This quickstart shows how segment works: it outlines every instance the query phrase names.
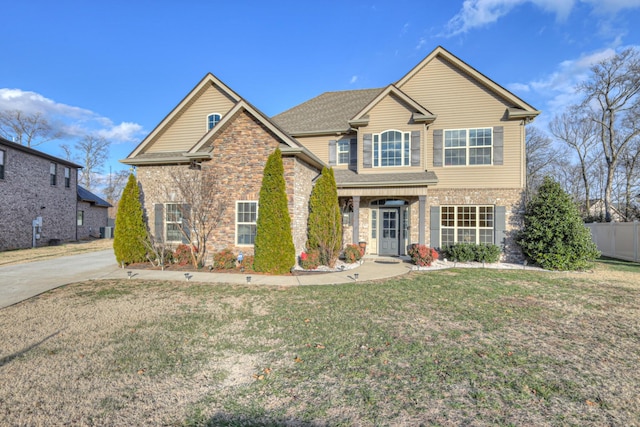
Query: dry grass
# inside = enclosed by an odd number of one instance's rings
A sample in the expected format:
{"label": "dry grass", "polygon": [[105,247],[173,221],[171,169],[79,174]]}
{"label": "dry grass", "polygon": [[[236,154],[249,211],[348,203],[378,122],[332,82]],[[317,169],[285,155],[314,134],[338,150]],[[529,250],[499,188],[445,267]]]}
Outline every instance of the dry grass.
{"label": "dry grass", "polygon": [[0,252],[0,266],[4,266],[29,262],[51,259],[63,256],[72,255],[109,249],[113,247],[113,239],[98,239],[92,240],[72,242],[65,243],[58,246],[46,246],[28,249],[15,250]]}
{"label": "dry grass", "polygon": [[412,274],[404,279],[373,283],[277,289],[243,286],[117,281],[90,282],[64,287],[0,311],[0,425],[309,425],[437,425],[640,426],[640,400],[637,392],[640,376],[640,284],[637,265],[626,268],[601,264],[593,272],[576,274],[483,270],[455,270]]}

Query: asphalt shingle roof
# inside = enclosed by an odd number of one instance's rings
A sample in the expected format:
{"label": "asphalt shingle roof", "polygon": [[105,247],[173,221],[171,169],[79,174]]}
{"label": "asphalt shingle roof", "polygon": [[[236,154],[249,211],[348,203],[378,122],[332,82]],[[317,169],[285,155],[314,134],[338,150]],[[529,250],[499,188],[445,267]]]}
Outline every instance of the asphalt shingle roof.
{"label": "asphalt shingle roof", "polygon": [[436,175],[433,171],[398,173],[359,174],[352,170],[343,169],[334,169],[334,177],[338,186],[347,184],[358,185],[358,184],[367,185],[382,183],[390,183],[395,182],[404,184],[411,183],[428,185],[437,183],[438,179]]}
{"label": "asphalt shingle roof", "polygon": [[333,92],[327,92],[279,114],[271,118],[273,121],[288,133],[294,135],[298,133],[327,131],[346,130],[350,128],[348,121],[358,113],[378,95],[384,88],[368,89]]}
{"label": "asphalt shingle roof", "polygon": [[111,207],[112,205],[79,185],[77,185],[77,194],[78,200],[88,202],[93,204],[97,206],[106,207]]}

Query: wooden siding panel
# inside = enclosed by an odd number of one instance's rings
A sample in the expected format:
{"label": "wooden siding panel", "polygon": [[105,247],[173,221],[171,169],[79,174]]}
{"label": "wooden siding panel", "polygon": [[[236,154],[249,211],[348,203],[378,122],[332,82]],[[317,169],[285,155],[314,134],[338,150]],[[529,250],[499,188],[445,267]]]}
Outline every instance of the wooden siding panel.
{"label": "wooden siding panel", "polygon": [[234,103],[230,98],[215,85],[208,85],[202,92],[195,97],[194,101],[187,106],[186,110],[177,116],[169,125],[152,143],[145,151],[148,153],[181,151],[188,151],[207,131],[207,116],[212,113],[217,113],[223,116],[233,107]]}
{"label": "wooden siding panel", "polygon": [[[441,58],[435,58],[400,88],[411,97],[437,115],[437,120],[428,128],[426,153],[428,157],[427,169],[433,170],[439,178],[438,188],[463,188],[476,187],[522,188],[524,184],[524,135],[521,121],[504,121],[506,109],[510,106],[502,99]],[[504,139],[503,166],[478,166],[434,167],[431,157],[433,154],[433,129],[451,129],[489,127],[504,126]]]}

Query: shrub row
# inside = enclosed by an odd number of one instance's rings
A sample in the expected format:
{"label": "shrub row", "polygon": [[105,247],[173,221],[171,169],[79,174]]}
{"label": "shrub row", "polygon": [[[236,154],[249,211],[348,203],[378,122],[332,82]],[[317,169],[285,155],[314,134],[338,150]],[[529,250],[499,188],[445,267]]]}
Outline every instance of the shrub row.
{"label": "shrub row", "polygon": [[443,257],[456,261],[463,262],[474,261],[481,262],[494,263],[499,261],[501,253],[501,249],[498,245],[492,244],[483,244],[457,243],[456,244],[443,247],[441,251]]}

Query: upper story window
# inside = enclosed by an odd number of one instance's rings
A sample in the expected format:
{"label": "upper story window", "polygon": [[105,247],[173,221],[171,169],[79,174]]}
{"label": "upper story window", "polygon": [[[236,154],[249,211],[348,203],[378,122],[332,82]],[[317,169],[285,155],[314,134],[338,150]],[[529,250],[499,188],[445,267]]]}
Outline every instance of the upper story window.
{"label": "upper story window", "polygon": [[444,166],[469,165],[492,165],[492,128],[476,128],[472,129],[444,130]]}
{"label": "upper story window", "polygon": [[5,173],[6,153],[4,150],[0,150],[0,179],[4,179]]}
{"label": "upper story window", "polygon": [[221,115],[216,113],[212,113],[214,114],[209,114],[207,118],[207,130],[211,130],[214,126],[218,124],[218,123],[221,119]]}
{"label": "upper story window", "polygon": [[50,184],[52,185],[56,185],[57,181],[57,165],[54,163],[50,163]]}
{"label": "upper story window", "polygon": [[373,167],[410,166],[410,133],[393,130],[389,130],[382,133],[373,135]]}
{"label": "upper story window", "polygon": [[64,180],[65,186],[66,188],[70,188],[70,169],[69,167],[65,167],[64,170]]}
{"label": "upper story window", "polygon": [[343,139],[338,141],[337,142],[337,164],[350,164],[350,139]]}

